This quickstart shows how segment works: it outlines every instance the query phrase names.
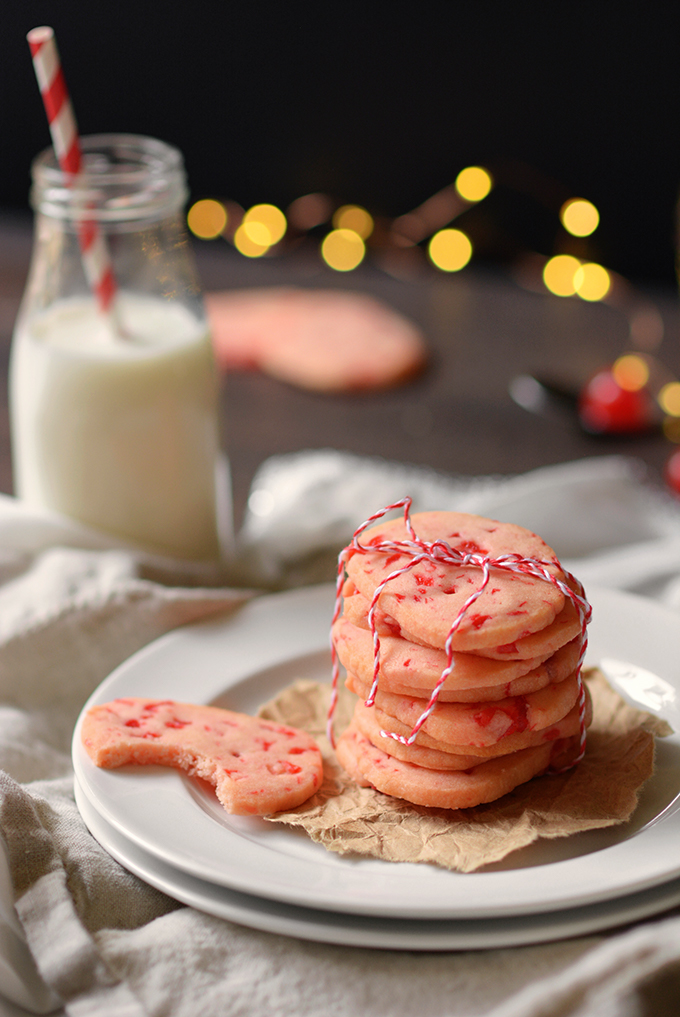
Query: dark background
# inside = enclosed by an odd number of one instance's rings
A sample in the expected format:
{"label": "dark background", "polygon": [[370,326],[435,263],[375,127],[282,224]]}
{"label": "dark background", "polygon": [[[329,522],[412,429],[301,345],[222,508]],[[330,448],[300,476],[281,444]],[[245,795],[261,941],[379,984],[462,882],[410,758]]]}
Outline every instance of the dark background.
{"label": "dark background", "polygon": [[384,0],[338,3],[193,0],[179,4],[149,0],[25,0],[4,4],[0,19],[0,137],[0,210],[26,212],[29,160],[50,141],[25,38],[28,28],[50,23],[55,29],[81,133],[123,130],[153,135],[178,145],[185,154],[193,196],[231,197],[244,205],[267,200],[283,206],[310,190],[328,191],[340,202],[357,202],[388,218],[406,212],[452,181],[463,166],[478,162],[491,167],[501,184],[470,225],[482,257],[504,261],[524,248],[552,254],[558,233],[556,212],[563,197],[585,196],[600,208],[601,224],[591,256],[641,284],[674,282],[674,211],[680,176],[680,9],[672,4],[455,2]]}

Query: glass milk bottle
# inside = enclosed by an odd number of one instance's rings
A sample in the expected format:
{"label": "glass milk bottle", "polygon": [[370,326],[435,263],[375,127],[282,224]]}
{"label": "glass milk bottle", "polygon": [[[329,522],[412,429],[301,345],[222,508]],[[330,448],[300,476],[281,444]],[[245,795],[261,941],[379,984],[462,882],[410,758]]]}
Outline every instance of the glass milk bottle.
{"label": "glass milk bottle", "polygon": [[[169,145],[150,138],[130,135],[102,135],[81,138],[84,171],[74,180],[60,171],[51,148],[39,155],[33,164],[31,202],[36,214],[34,254],[13,341],[10,370],[10,402],[15,494],[33,505],[53,510],[152,552],[186,560],[216,562],[223,554],[217,524],[217,470],[227,468],[219,453],[216,369],[182,212],[187,195],[182,155]],[[116,291],[111,314],[102,312],[85,277],[79,232],[84,222],[101,232],[114,272]]]}

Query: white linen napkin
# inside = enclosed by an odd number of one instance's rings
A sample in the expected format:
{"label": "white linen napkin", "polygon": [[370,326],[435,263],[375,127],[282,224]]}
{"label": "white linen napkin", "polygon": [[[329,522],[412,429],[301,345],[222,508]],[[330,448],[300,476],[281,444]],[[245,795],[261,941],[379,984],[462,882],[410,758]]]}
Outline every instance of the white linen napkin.
{"label": "white linen napkin", "polygon": [[[625,931],[538,946],[465,953],[424,954],[366,950],[304,942],[241,927],[179,905],[120,868],[87,833],[74,802],[69,743],[74,720],[86,697],[116,664],[165,630],[215,612],[234,610],[250,592],[242,587],[196,586],[200,578],[159,562],[0,496],[0,824],[8,857],[0,853],[0,990],[0,1014],[59,1012],[79,1017],[204,1017],[353,1016],[454,1017],[579,1017],[594,1014],[616,1017],[674,1012],[680,997],[680,917],[668,915]],[[571,463],[512,478],[447,478],[426,470],[323,451],[269,460],[255,479],[232,578],[259,587],[291,586],[333,576],[335,555],[359,523],[376,509],[408,494],[414,496],[414,508],[455,508],[519,522],[538,531],[583,581],[637,590],[680,609],[680,507],[644,481],[638,464],[614,456]]]}

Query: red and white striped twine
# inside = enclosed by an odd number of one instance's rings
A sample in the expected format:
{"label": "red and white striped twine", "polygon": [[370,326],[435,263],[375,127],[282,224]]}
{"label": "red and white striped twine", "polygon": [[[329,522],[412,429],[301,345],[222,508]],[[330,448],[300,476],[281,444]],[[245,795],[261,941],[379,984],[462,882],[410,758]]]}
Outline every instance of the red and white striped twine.
{"label": "red and white striped twine", "polygon": [[[563,772],[573,767],[584,757],[586,741],[586,696],[581,673],[587,647],[587,629],[592,613],[581,583],[572,575],[561,568],[558,561],[527,558],[512,553],[493,559],[478,552],[464,552],[454,549],[445,541],[426,542],[417,537],[410,518],[411,498],[407,497],[384,508],[370,516],[355,532],[351,542],[339,555],[333,625],[340,618],[346,561],[354,553],[378,553],[406,555],[410,558],[407,564],[391,573],[375,590],[368,613],[374,651],[373,683],[365,705],[373,707],[378,687],[380,668],[380,639],[374,617],[381,593],[389,583],[425,560],[438,564],[475,567],[481,569],[481,583],[462,606],[449,631],[445,644],[447,663],[433,690],[426,706],[407,737],[383,730],[381,734],[407,745],[413,744],[421,728],[435,708],[442,687],[454,668],[452,640],[469,609],[482,594],[488,583],[492,568],[530,576],[552,583],[575,605],[581,624],[581,649],[577,665],[579,685],[580,746],[577,756],[568,766],[551,772]],[[410,539],[403,541],[377,541],[366,547],[358,539],[364,530],[388,513],[403,507],[405,526]],[[336,647],[331,637],[333,672],[327,731],[330,742],[334,746],[333,717],[337,705],[340,668]],[[566,581],[553,574],[549,568],[558,566]]]}
{"label": "red and white striped twine", "polygon": [[[71,101],[66,84],[53,31],[50,27],[43,26],[31,30],[27,36],[35,72],[48,121],[51,136],[57,160],[62,171],[75,177],[82,171],[82,154],[76,122]],[[85,219],[78,224],[78,236],[85,275],[101,311],[109,312],[116,294],[116,284],[109,253],[103,236],[96,222]]]}

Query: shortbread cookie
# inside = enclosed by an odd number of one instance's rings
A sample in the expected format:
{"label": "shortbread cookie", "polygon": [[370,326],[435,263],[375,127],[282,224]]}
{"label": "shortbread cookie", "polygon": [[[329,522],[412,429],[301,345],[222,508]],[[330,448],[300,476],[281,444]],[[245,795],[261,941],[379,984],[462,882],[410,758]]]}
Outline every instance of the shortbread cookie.
{"label": "shortbread cookie", "polygon": [[230,814],[263,815],[294,808],[311,796],[321,784],[323,767],[320,751],[311,736],[294,728],[214,707],[139,698],[124,698],[94,707],[86,713],[82,728],[82,745],[98,767],[115,768],[130,764],[156,764],[181,769],[212,784],[219,801]]}
{"label": "shortbread cookie", "polygon": [[[538,742],[553,740],[542,736],[557,725],[552,726],[539,732],[526,731],[509,734],[498,742],[484,746],[456,744],[442,741],[432,737],[422,727],[417,733],[417,744],[437,751],[450,752],[457,755],[468,755],[477,757],[479,761],[509,754],[536,744],[535,734],[539,734]],[[405,724],[375,707],[369,708],[374,711],[376,721],[383,729],[406,739],[410,737],[413,725]]]}
{"label": "shortbread cookie", "polygon": [[[455,649],[463,651],[508,647],[550,625],[565,607],[565,596],[554,582],[518,572],[492,567],[489,584],[465,614],[451,642]],[[380,596],[381,608],[399,624],[402,633],[428,645],[443,648],[460,611],[481,583],[482,569],[471,565],[448,565],[426,559],[388,582]],[[427,512],[413,515],[412,522],[417,538],[428,542],[441,541],[460,554],[477,554],[494,559],[509,554],[540,561],[549,575],[564,583],[566,579],[553,550],[540,538],[524,528],[463,513]],[[413,558],[399,551],[349,551],[345,565],[346,571],[362,595],[370,600],[379,586],[390,576],[411,562]],[[376,546],[386,541],[406,541],[410,538],[402,518],[368,528],[358,539],[362,546]],[[518,656],[508,650],[507,656]]]}
{"label": "shortbread cookie", "polygon": [[[439,690],[439,702],[476,702],[499,699],[532,692],[563,679],[576,668],[580,653],[580,640],[574,639],[543,661],[537,658],[498,661],[467,653],[453,652],[453,670]],[[380,659],[379,684],[383,690],[402,695],[420,697],[427,696],[439,681],[448,664],[445,651],[420,645],[400,637],[382,636],[380,640]],[[372,683],[374,672],[374,643],[370,632],[351,623],[343,616],[333,625],[332,634],[340,663],[364,683]]]}
{"label": "shortbread cookie", "polygon": [[[575,606],[569,599],[551,623],[539,631],[507,643],[497,645],[481,646],[464,651],[487,658],[501,660],[543,660],[580,633],[581,623]],[[343,590],[343,614],[350,622],[358,627],[369,628],[368,615],[370,600],[362,595],[349,579]],[[376,628],[380,636],[398,636],[423,645],[429,645],[420,632],[414,631],[406,621],[399,622],[380,607],[384,598],[383,594],[375,613]]]}
{"label": "shortbread cookie", "polygon": [[[492,746],[470,752],[466,746],[457,746],[428,739],[419,731],[415,742],[409,745],[395,739],[383,736],[382,730],[407,738],[411,732],[406,725],[399,724],[374,707],[367,707],[361,702],[357,702],[353,716],[354,724],[369,741],[388,755],[429,769],[464,770],[477,765],[484,759],[506,756],[518,750],[577,735],[580,731],[580,713],[578,704],[563,718],[546,729],[511,735]],[[589,695],[586,701],[585,725],[589,727],[592,717],[592,709]]]}
{"label": "shortbread cookie", "polygon": [[570,739],[566,744],[561,740],[522,750],[511,755],[483,762],[467,771],[443,771],[427,769],[390,757],[373,744],[351,723],[338,741],[337,754],[342,766],[360,785],[372,787],[384,793],[421,806],[450,809],[468,808],[495,800],[535,776],[546,771],[557,754],[563,760],[566,752],[576,754],[578,739]]}
{"label": "shortbread cookie", "polygon": [[[421,730],[440,742],[454,746],[486,747],[494,745],[511,736],[547,728],[566,716],[578,700],[579,692],[579,673],[575,672],[561,682],[525,696],[513,697],[494,702],[478,703],[437,703],[435,709],[425,721]],[[375,697],[375,704],[383,713],[413,728],[425,710],[427,700],[408,698],[382,691],[379,687]],[[348,674],[345,685],[365,700],[369,690],[354,675]]]}
{"label": "shortbread cookie", "polygon": [[205,299],[218,363],[227,368],[257,368],[279,379],[308,389],[328,391],[379,389],[400,383],[422,368],[427,358],[427,348],[422,334],[411,321],[381,302],[364,294],[331,290],[307,290],[282,287],[208,293]]}

